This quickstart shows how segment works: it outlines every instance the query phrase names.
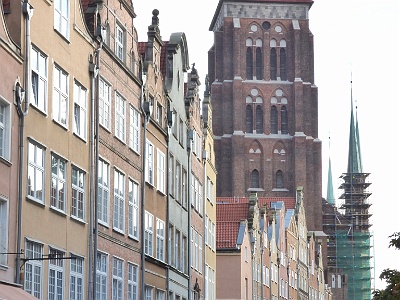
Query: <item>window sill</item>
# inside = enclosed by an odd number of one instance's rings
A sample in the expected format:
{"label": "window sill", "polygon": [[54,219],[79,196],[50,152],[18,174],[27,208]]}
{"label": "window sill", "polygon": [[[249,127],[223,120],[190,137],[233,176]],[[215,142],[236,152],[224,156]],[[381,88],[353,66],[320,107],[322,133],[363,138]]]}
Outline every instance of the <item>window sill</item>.
{"label": "window sill", "polygon": [[12,166],[11,160],[10,162],[7,158],[3,157],[0,157],[0,162],[1,162],[10,167]]}
{"label": "window sill", "polygon": [[26,199],[28,201],[32,203],[33,204],[35,204],[44,208],[45,206],[44,200],[43,202],[42,202],[36,199],[31,196],[27,196]]}
{"label": "window sill", "polygon": [[66,216],[66,215],[65,211],[63,211],[53,206],[50,206],[50,209],[54,212],[62,216]]}
{"label": "window sill", "polygon": [[286,188],[273,188],[272,191],[275,192],[287,192],[290,191]]}
{"label": "window sill", "polygon": [[83,224],[81,225],[85,225],[87,224],[84,220],[73,215],[71,215],[70,218],[71,219],[77,222],[78,223]]}

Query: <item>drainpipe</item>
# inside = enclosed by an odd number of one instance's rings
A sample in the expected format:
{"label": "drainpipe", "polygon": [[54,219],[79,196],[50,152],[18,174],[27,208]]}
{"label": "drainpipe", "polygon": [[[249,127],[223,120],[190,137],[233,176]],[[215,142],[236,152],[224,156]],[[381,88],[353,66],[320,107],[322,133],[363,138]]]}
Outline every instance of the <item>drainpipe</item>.
{"label": "drainpipe", "polygon": [[[31,82],[31,76],[30,53],[31,46],[30,31],[30,20],[33,15],[34,8],[25,0],[22,4],[22,12],[26,19],[25,24],[25,76],[25,93],[19,83],[16,87],[16,91],[18,95],[17,100],[17,110],[20,117],[19,150],[19,171],[18,194],[17,230],[17,250],[16,267],[15,282],[20,285],[20,269],[21,259],[22,219],[22,190],[23,158],[24,136],[24,119],[28,112],[30,102]],[[24,109],[22,106],[22,102],[24,99]]]}
{"label": "drainpipe", "polygon": [[[205,274],[207,265],[206,264],[206,250],[207,252],[205,241],[205,236],[209,233],[205,231],[207,219],[205,218],[206,214],[207,189],[207,167],[206,169],[207,163],[207,152],[208,151],[204,150],[202,152],[202,156],[204,173],[203,178],[204,178],[203,183],[203,228],[204,236],[202,240],[203,242],[202,248],[203,250],[203,274]],[[209,291],[205,289],[206,285],[209,289],[210,287],[206,283],[204,279],[203,283],[204,297],[205,300],[207,297],[206,293]],[[205,141],[204,143],[204,149],[205,147]],[[210,243],[210,241],[207,242]],[[210,276],[210,274],[207,275]]]}
{"label": "drainpipe", "polygon": [[105,30],[101,25],[101,34],[99,40],[99,45],[95,52],[96,56],[97,75],[96,77],[97,85],[97,89],[95,99],[95,122],[94,126],[95,128],[94,163],[94,193],[93,210],[94,208],[93,217],[93,262],[92,279],[93,299],[95,299],[97,291],[96,290],[96,273],[97,261],[98,239],[98,221],[97,217],[98,213],[98,172],[99,150],[99,101],[100,93],[99,95],[100,75],[100,52],[103,45],[103,41],[105,37]]}
{"label": "drainpipe", "polygon": [[[170,183],[170,176],[174,176],[172,174],[168,174],[170,165],[169,164],[170,139],[170,129],[172,125],[172,112],[170,109],[170,103],[167,109],[167,136],[166,140],[167,144],[167,157],[166,161],[167,179],[167,183],[166,192],[167,196],[166,198],[167,202],[166,213],[166,237],[167,243],[171,244],[170,243],[169,220],[169,213],[170,197],[169,199],[170,186],[169,181]],[[170,286],[169,282],[170,278],[170,272],[171,262],[169,259],[170,252],[169,249],[170,248],[167,244],[166,250],[167,270],[166,287],[167,299],[169,298],[169,294]]]}
{"label": "drainpipe", "polygon": [[191,180],[191,170],[192,166],[191,162],[192,144],[194,131],[189,129],[188,134],[187,142],[188,162],[188,170],[187,174],[188,178],[188,182],[187,186],[188,192],[188,260],[187,264],[188,270],[188,295],[187,299],[191,299],[191,250],[192,252],[191,246],[192,248],[191,239],[192,239],[191,232],[191,210],[192,196],[190,192]]}
{"label": "drainpipe", "polygon": [[[94,214],[94,206],[96,194],[95,187],[95,181],[97,181],[95,176],[97,164],[96,159],[95,143],[96,135],[96,120],[97,120],[95,112],[96,108],[96,101],[97,95],[95,92],[96,83],[95,85],[95,79],[98,75],[99,68],[94,61],[94,57],[91,55],[89,63],[89,71],[91,78],[91,125],[90,148],[90,185],[89,226],[89,268],[90,272],[94,272],[93,265],[93,261],[94,251],[92,251],[93,247],[94,239],[93,241],[94,233],[94,220],[96,220],[96,216]],[[89,276],[89,280],[88,299],[94,299],[93,288],[93,281],[95,280],[94,276]]]}
{"label": "drainpipe", "polygon": [[144,243],[145,237],[145,184],[146,180],[145,171],[146,167],[145,163],[146,159],[146,143],[147,123],[149,122],[152,111],[152,103],[148,102],[149,101],[144,101],[145,97],[144,92],[144,86],[146,83],[146,78],[144,74],[144,79],[142,83],[141,98],[141,108],[144,116],[143,123],[144,132],[143,143],[142,179],[142,185],[141,208],[141,265],[142,263],[141,270],[141,299],[145,300],[145,241]]}

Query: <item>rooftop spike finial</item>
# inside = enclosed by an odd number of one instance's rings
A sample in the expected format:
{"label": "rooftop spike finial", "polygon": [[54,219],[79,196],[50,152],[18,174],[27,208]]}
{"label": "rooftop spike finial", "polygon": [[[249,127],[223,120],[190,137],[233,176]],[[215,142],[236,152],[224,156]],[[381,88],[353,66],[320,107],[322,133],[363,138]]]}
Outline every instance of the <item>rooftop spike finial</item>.
{"label": "rooftop spike finial", "polygon": [[362,173],[361,152],[359,140],[358,125],[358,120],[354,121],[353,103],[353,99],[352,72],[351,75],[351,107],[350,126],[349,143],[348,164],[347,173]]}
{"label": "rooftop spike finial", "polygon": [[[327,194],[326,199],[329,204],[334,205],[335,205],[335,200],[334,193],[332,176],[331,163],[330,152],[329,154],[329,162],[328,173],[327,190]],[[329,153],[330,151],[330,134],[329,136]]]}

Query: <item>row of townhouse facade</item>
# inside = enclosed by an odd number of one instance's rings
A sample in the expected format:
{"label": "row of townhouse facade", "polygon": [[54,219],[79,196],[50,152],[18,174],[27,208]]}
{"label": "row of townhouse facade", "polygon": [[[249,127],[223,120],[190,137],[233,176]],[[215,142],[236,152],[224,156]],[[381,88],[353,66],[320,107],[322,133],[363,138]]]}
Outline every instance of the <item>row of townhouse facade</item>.
{"label": "row of townhouse facade", "polygon": [[194,66],[190,67],[188,47],[184,33],[173,33],[166,42],[161,36],[157,9],[153,11],[145,42],[139,42],[134,22],[136,15],[131,1],[73,0],[37,0],[11,1],[3,0],[1,4],[0,57],[3,68],[0,77],[0,292],[18,299],[197,299],[216,299],[216,216],[215,187],[216,173],[214,156],[210,89],[207,80],[203,102],[199,94],[200,78]]}
{"label": "row of townhouse facade", "polygon": [[217,280],[218,284],[217,299],[311,299],[326,300],[333,299],[331,289],[325,284],[322,247],[322,240],[325,235],[322,231],[311,231],[307,229],[304,204],[304,196],[302,187],[298,187],[296,197],[259,197],[255,191],[248,197],[217,197]]}

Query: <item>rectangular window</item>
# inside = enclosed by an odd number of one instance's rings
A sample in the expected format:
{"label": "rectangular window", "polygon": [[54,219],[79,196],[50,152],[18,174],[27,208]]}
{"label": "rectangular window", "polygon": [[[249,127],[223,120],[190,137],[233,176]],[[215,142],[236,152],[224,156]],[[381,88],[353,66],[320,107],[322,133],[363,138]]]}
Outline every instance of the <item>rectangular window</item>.
{"label": "rectangular window", "polygon": [[115,230],[122,232],[124,231],[124,218],[125,196],[125,175],[120,172],[116,169],[114,172],[114,211],[113,226]]}
{"label": "rectangular window", "polygon": [[126,128],[125,130],[126,124],[126,101],[122,96],[117,93],[116,92],[115,107],[115,134],[121,141],[125,142]]}
{"label": "rectangular window", "polygon": [[69,4],[70,0],[55,0],[54,3],[54,28],[62,35],[67,39],[69,38]]}
{"label": "rectangular window", "polygon": [[103,126],[108,129],[110,129],[110,108],[111,104],[110,95],[110,85],[107,83],[102,79],[100,79],[99,88],[99,123]]}
{"label": "rectangular window", "polygon": [[140,114],[136,109],[131,106],[130,107],[130,124],[129,141],[129,145],[132,149],[138,153],[139,153],[140,145]]}
{"label": "rectangular window", "polygon": [[123,298],[123,261],[120,259],[114,257],[113,260],[113,267],[112,288],[112,299],[115,300],[122,300]]}
{"label": "rectangular window", "polygon": [[41,260],[43,257],[43,244],[38,243],[31,241],[26,241],[25,250],[25,258],[30,260],[25,261],[24,287],[25,291],[37,298],[42,300],[42,277],[43,261]]}
{"label": "rectangular window", "polygon": [[147,286],[145,286],[145,300],[153,300],[153,287]]}
{"label": "rectangular window", "polygon": [[214,195],[214,185],[210,178],[207,178],[207,198],[212,204],[214,201],[213,199]]}
{"label": "rectangular window", "polygon": [[32,47],[31,56],[31,71],[32,91],[31,104],[37,108],[47,114],[47,86],[48,82],[47,65],[47,56],[41,52],[37,49]]}
{"label": "rectangular window", "polygon": [[154,185],[154,147],[147,139],[146,144],[146,148],[145,167],[145,174],[146,182],[147,182],[152,185]]}
{"label": "rectangular window", "polygon": [[48,286],[48,300],[62,300],[64,295],[64,252],[55,249],[49,248],[49,259],[50,257],[49,263]]}
{"label": "rectangular window", "polygon": [[182,244],[181,249],[182,247],[182,253],[181,257],[182,261],[182,272],[186,274],[187,274],[187,263],[188,259],[187,258],[188,252],[188,248],[187,237],[184,235],[182,235]]}
{"label": "rectangular window", "polygon": [[108,268],[108,257],[107,255],[103,253],[97,252],[97,256],[96,277],[96,300],[107,300],[107,288],[108,280],[107,276]]}
{"label": "rectangular window", "polygon": [[68,108],[69,104],[68,85],[68,74],[60,68],[58,66],[54,66],[53,73],[53,119],[65,127],[69,126],[68,125]]}
{"label": "rectangular window", "polygon": [[181,200],[182,191],[181,180],[181,166],[179,162],[177,161],[176,160],[175,171],[175,191],[176,193],[175,198],[179,203]]}
{"label": "rectangular window", "polygon": [[158,260],[164,261],[164,250],[165,230],[165,223],[161,220],[157,218],[156,221],[156,256]]}
{"label": "rectangular window", "polygon": [[83,221],[84,217],[85,192],[85,173],[81,170],[75,167],[72,167],[72,191],[71,212],[71,216],[73,216]]}
{"label": "rectangular window", "polygon": [[187,188],[188,190],[187,181],[187,171],[184,169],[182,169],[182,206],[185,208],[187,208],[188,204],[188,193]]}
{"label": "rectangular window", "polygon": [[174,166],[174,157],[170,154],[169,153],[168,173],[168,177],[169,191],[170,195],[174,197],[174,172],[173,174]]}
{"label": "rectangular window", "polygon": [[66,194],[66,161],[52,153],[51,158],[51,176],[50,189],[51,193],[50,198],[51,207],[61,211],[65,212]]}
{"label": "rectangular window", "polygon": [[181,254],[181,247],[180,232],[181,231],[177,230],[175,232],[175,251],[174,249],[175,256],[176,266],[178,270],[181,270],[181,262],[180,258]]}
{"label": "rectangular window", "polygon": [[0,157],[2,157],[8,160],[10,159],[11,137],[11,117],[10,112],[11,114],[11,108],[9,103],[5,101],[1,96],[0,99]]}
{"label": "rectangular window", "polygon": [[156,300],[165,300],[165,291],[164,291],[157,289],[156,294]]}
{"label": "rectangular window", "polygon": [[109,183],[110,183],[109,174],[109,165],[105,162],[103,160],[99,160],[98,165],[98,216],[97,214],[98,221],[104,224],[108,224],[108,208],[110,188]]}
{"label": "rectangular window", "polygon": [[146,211],[145,214],[145,254],[152,256],[153,254],[153,238],[154,216]]}
{"label": "rectangular window", "polygon": [[6,255],[8,248],[8,202],[0,197],[0,265],[5,266],[7,265],[7,253]]}
{"label": "rectangular window", "polygon": [[125,49],[124,51],[125,37],[125,33],[122,27],[118,24],[116,25],[115,38],[115,53],[118,58],[123,61],[124,61],[124,57]]}
{"label": "rectangular window", "polygon": [[165,193],[165,156],[158,148],[157,150],[157,188],[161,193]]}
{"label": "rectangular window", "polygon": [[34,144],[30,141],[28,145],[28,181],[27,179],[28,193],[29,197],[39,202],[44,203],[44,185],[45,163],[45,152],[44,148],[43,148],[38,145]]}
{"label": "rectangular window", "polygon": [[156,118],[157,122],[158,122],[162,128],[163,124],[162,125],[163,118],[162,114],[163,110],[162,105],[159,103],[157,103]]}
{"label": "rectangular window", "polygon": [[175,262],[174,247],[174,226],[171,224],[169,224],[169,239],[168,243],[169,257],[169,261],[170,265],[175,266]]}
{"label": "rectangular window", "polygon": [[128,263],[128,300],[138,300],[138,268],[137,266],[130,263]]}
{"label": "rectangular window", "polygon": [[180,145],[183,145],[184,139],[184,128],[183,124],[184,124],[182,119],[179,118],[179,141]]}
{"label": "rectangular window", "polygon": [[131,180],[129,180],[128,192],[129,194],[129,214],[128,219],[129,227],[128,232],[129,236],[133,237],[137,239],[138,239],[139,216],[139,185],[135,182]]}
{"label": "rectangular window", "polygon": [[72,255],[70,256],[74,258],[70,260],[70,282],[69,299],[72,300],[79,300],[84,299],[84,283],[83,279],[84,271],[84,262],[83,258],[70,254]]}
{"label": "rectangular window", "polygon": [[74,84],[74,125],[73,129],[74,133],[81,137],[81,138],[86,139],[87,133],[86,135],[87,117],[87,90],[82,86],[76,82]]}
{"label": "rectangular window", "polygon": [[176,110],[174,109],[172,113],[172,125],[171,129],[172,133],[176,139],[178,136],[178,125],[177,118],[178,118]]}

